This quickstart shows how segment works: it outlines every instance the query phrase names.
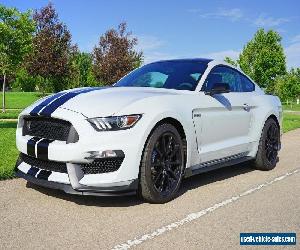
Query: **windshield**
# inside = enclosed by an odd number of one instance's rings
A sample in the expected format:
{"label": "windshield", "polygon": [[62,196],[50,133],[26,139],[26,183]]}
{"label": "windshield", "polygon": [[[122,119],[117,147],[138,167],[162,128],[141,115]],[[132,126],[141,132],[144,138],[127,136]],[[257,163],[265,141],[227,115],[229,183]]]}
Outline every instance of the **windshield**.
{"label": "windshield", "polygon": [[121,87],[147,87],[162,88],[184,90],[189,90],[194,91],[199,81],[207,66],[207,64],[202,62],[178,61],[163,61],[146,65],[133,71],[123,78],[117,82],[114,86]]}

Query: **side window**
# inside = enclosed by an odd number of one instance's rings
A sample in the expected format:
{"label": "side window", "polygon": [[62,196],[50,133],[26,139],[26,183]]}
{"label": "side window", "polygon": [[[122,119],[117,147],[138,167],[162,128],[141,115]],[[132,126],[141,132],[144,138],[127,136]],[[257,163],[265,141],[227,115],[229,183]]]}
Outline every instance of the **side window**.
{"label": "side window", "polygon": [[241,81],[242,91],[245,92],[251,92],[255,90],[255,85],[245,76],[241,74],[240,75]]}
{"label": "side window", "polygon": [[229,68],[229,67],[222,66],[218,66],[214,68],[213,68],[211,72],[209,74],[205,82],[205,88],[207,91],[212,89],[213,85],[217,83],[226,83],[229,85],[231,92],[240,92],[241,90],[241,83],[239,74],[235,71]]}

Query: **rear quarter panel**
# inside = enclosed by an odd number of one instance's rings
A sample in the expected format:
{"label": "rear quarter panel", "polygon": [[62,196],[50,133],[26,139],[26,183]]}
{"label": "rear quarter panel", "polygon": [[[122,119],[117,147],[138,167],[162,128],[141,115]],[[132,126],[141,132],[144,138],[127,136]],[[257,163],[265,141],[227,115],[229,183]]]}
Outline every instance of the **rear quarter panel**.
{"label": "rear quarter panel", "polygon": [[268,95],[264,94],[259,94],[257,95],[253,95],[252,100],[253,105],[252,110],[252,114],[251,127],[250,136],[252,143],[252,150],[250,153],[251,156],[255,157],[257,151],[258,145],[261,135],[262,130],[267,119],[271,116],[275,116],[278,122],[280,127],[280,131],[282,131],[282,108],[280,100],[277,96]]}

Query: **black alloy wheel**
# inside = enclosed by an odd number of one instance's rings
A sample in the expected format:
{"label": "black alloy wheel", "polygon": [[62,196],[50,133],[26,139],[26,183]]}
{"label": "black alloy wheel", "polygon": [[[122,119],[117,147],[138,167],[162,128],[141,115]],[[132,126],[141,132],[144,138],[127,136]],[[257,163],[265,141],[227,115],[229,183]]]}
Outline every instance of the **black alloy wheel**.
{"label": "black alloy wheel", "polygon": [[269,127],[267,131],[267,134],[265,144],[265,152],[267,160],[272,164],[276,163],[278,154],[279,136],[279,131],[278,126],[274,123],[272,123]]}
{"label": "black alloy wheel", "polygon": [[253,162],[253,166],[255,169],[264,170],[269,170],[274,169],[278,161],[278,152],[280,148],[280,129],[277,122],[273,118],[269,118],[265,123],[264,127],[262,131],[261,136],[259,143],[258,149],[255,160]]}
{"label": "black alloy wheel", "polygon": [[183,158],[180,149],[180,145],[174,134],[170,132],[164,132],[158,139],[152,151],[151,156],[151,175],[153,184],[156,191],[160,193],[164,196],[167,196],[174,191],[180,179],[181,175]]}
{"label": "black alloy wheel", "polygon": [[164,203],[174,198],[179,188],[183,174],[185,165],[182,139],[174,126],[170,124],[162,124],[153,131],[146,144],[141,164],[140,179],[140,193],[145,200],[155,203]]}

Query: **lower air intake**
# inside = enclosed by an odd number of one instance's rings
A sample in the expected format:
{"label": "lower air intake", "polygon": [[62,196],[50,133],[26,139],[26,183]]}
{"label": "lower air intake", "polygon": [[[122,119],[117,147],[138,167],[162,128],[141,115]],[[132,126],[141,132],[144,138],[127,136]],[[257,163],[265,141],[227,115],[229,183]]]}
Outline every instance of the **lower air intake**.
{"label": "lower air intake", "polygon": [[20,160],[24,162],[33,167],[37,167],[38,168],[55,172],[66,173],[67,173],[67,168],[66,163],[51,161],[43,160],[32,157],[22,153],[20,155]]}
{"label": "lower air intake", "polygon": [[123,161],[124,157],[117,157],[119,158],[115,158],[99,159],[94,161],[94,162],[86,164],[81,164],[81,168],[84,174],[94,174],[107,173],[117,171],[120,167]]}

